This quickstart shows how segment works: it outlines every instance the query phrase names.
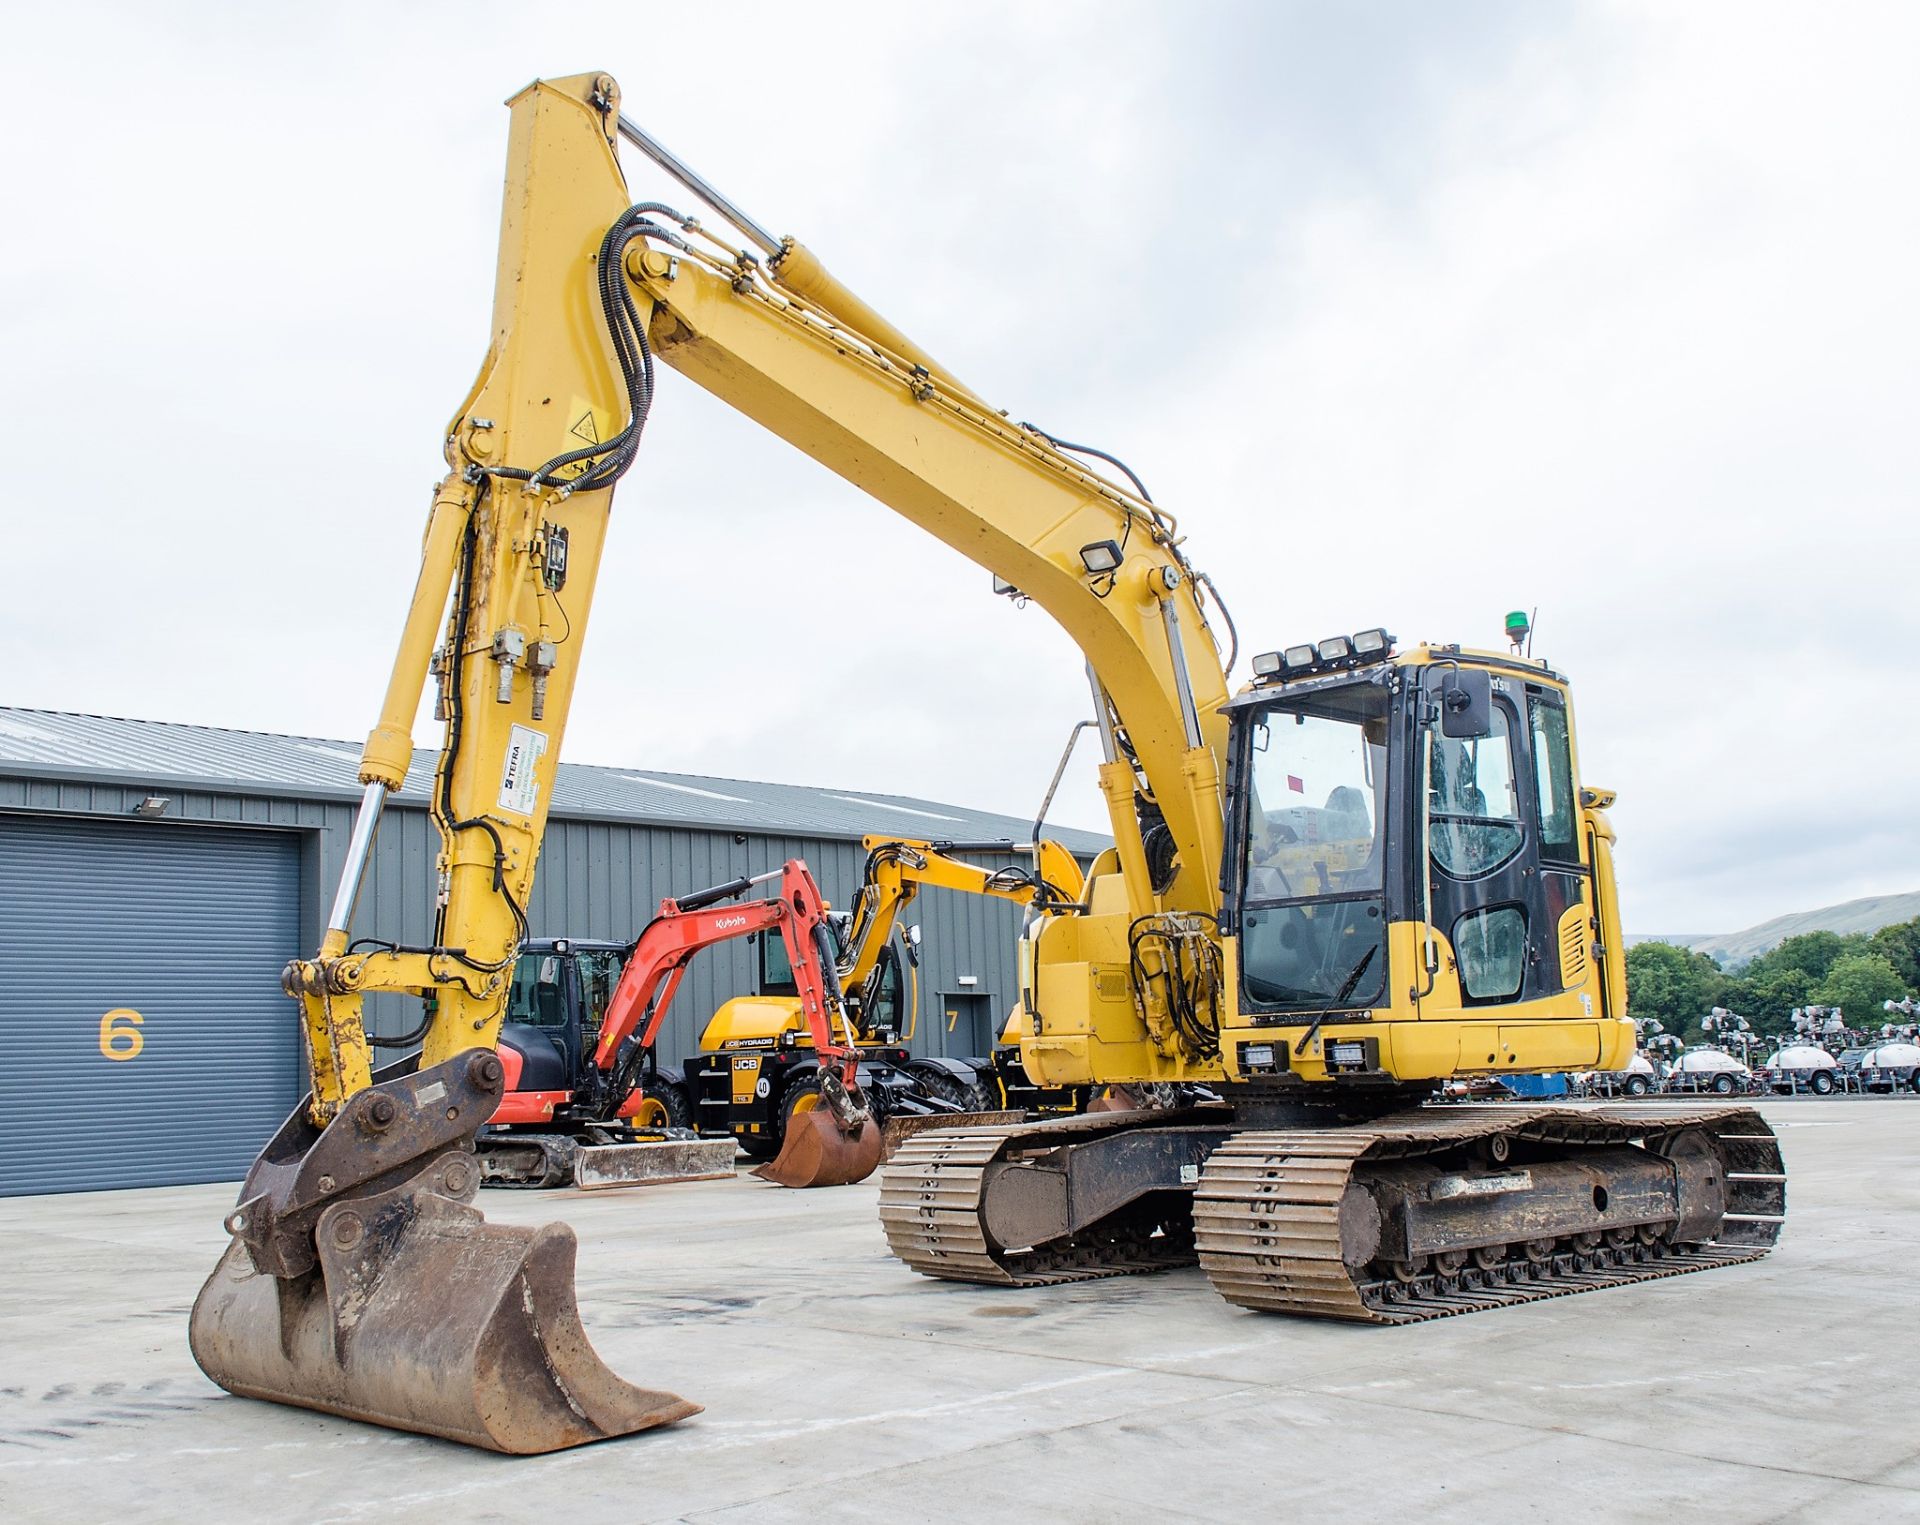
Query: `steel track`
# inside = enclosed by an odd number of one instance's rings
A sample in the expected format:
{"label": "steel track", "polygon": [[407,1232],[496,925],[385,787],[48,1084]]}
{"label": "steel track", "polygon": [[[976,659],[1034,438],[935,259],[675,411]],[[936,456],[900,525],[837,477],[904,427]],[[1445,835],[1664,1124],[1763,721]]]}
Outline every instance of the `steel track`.
{"label": "steel track", "polygon": [[1192,1235],[1182,1223],[1163,1227],[1138,1216],[1118,1215],[1083,1233],[1042,1246],[1009,1251],[992,1244],[982,1226],[989,1165],[1014,1155],[1120,1131],[1143,1120],[1140,1113],[1105,1113],[1062,1120],[927,1132],[909,1138],[886,1166],[881,1180],[880,1217],[890,1250],[912,1269],[936,1278],[1005,1286],[1036,1286],[1157,1271],[1196,1263]]}
{"label": "steel track", "polygon": [[[1453,1106],[1409,1111],[1354,1127],[1259,1131],[1236,1135],[1214,1152],[1201,1173],[1190,1240],[1179,1224],[1108,1220],[1067,1240],[1009,1251],[991,1243],[982,1225],[991,1164],[1140,1123],[1139,1114],[931,1132],[908,1141],[883,1174],[880,1213],[890,1249],[912,1269],[935,1278],[1004,1286],[1033,1286],[1147,1272],[1199,1261],[1220,1295],[1239,1306],[1374,1323],[1406,1323],[1694,1272],[1761,1258],[1776,1241],[1785,1211],[1785,1173],[1773,1130],[1749,1107],[1622,1106],[1593,1109]],[[1517,1244],[1485,1251],[1476,1263],[1448,1273],[1427,1265],[1405,1280],[1349,1265],[1340,1240],[1339,1203],[1369,1162],[1409,1159],[1493,1140],[1576,1153],[1583,1147],[1635,1142],[1650,1148],[1689,1128],[1707,1131],[1721,1156],[1729,1209],[1720,1236],[1710,1244],[1675,1245],[1645,1234],[1563,1237],[1548,1251]]]}

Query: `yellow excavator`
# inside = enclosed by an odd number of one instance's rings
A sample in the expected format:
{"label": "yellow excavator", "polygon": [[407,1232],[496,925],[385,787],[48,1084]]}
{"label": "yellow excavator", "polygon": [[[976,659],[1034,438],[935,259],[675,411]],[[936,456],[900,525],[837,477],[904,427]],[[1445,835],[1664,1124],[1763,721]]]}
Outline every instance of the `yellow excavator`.
{"label": "yellow excavator", "polygon": [[[227,1389],[514,1452],[549,1450],[679,1420],[693,1404],[622,1382],[592,1352],[574,1307],[572,1232],[491,1224],[475,1208],[474,1136],[502,1095],[496,1041],[588,621],[614,485],[633,462],[663,362],[980,564],[1065,629],[1086,658],[1114,845],[1093,864],[1083,900],[1036,916],[1020,943],[1024,1063],[1043,1085],[1206,1086],[1221,1102],[920,1134],[885,1167],[880,1210],[890,1245],[930,1275],[1019,1286],[1200,1262],[1217,1291],[1249,1306],[1393,1324],[1698,1269],[1766,1254],[1784,1217],[1784,1172],[1770,1128],[1748,1107],[1419,1107],[1450,1077],[1618,1067],[1632,1050],[1606,791],[1580,783],[1567,680],[1524,653],[1397,645],[1381,627],[1263,651],[1235,693],[1232,622],[1177,523],[1128,473],[985,402],[831,276],[802,245],[770,235],[626,116],[609,75],[539,81],[514,96],[492,338],[477,382],[453,414],[399,655],[361,766],[364,795],[321,948],[283,977],[301,1012],[313,1092],[258,1158],[226,1223],[232,1242],[192,1311],[194,1354]],[[384,800],[407,776],[414,711],[431,676],[446,730],[430,788],[441,841],[433,935],[419,947],[353,945],[350,915]],[[412,993],[425,1013],[418,1058],[375,1073],[360,1008],[372,992]],[[617,153],[626,140],[713,211],[717,224],[629,195]],[[822,1125],[870,1133],[861,1099],[841,1087]]]}
{"label": "yellow excavator", "polygon": [[[886,946],[898,921],[924,887],[1006,900],[1026,908],[1029,927],[1039,915],[1082,911],[1087,882],[1081,863],[1064,845],[1037,833],[1032,843],[928,841],[869,834],[862,842],[868,856],[849,925],[840,973],[849,992],[867,986],[885,970],[874,950]],[[1008,1120],[992,1113],[1063,1113],[1126,1108],[1144,1101],[1162,1103],[1210,1093],[1160,1086],[1158,1092],[1121,1086],[1093,1087],[1085,1083],[1042,1086],[1027,1074],[1021,1055],[1027,1027],[1024,1009],[1016,1005],[1002,1026],[992,1055],[921,1059],[915,1063],[942,1071],[929,1084],[937,1095],[977,1115],[964,1120],[967,1127]],[[886,1158],[909,1136],[954,1122],[934,1114],[909,1115],[890,1115],[883,1128]],[[989,868],[963,860],[965,853],[1030,856],[1032,866],[1011,865]],[[724,1005],[714,1018],[716,1031],[729,1011]],[[917,986],[909,1007],[918,1009]],[[788,1020],[798,1023],[797,1009]]]}
{"label": "yellow excavator", "polygon": [[[1126,1108],[1141,1099],[1129,1087],[1041,1086],[1027,1074],[1020,1055],[1026,1022],[1021,1008],[1010,1013],[991,1055],[911,1057],[893,1045],[912,1041],[919,1011],[917,928],[912,928],[904,965],[895,941],[900,919],[926,887],[1005,900],[1028,909],[1029,918],[1051,909],[1078,907],[1086,891],[1082,865],[1062,843],[1036,835],[1035,841],[934,841],[870,834],[861,840],[866,856],[852,911],[839,919],[837,968],[849,1021],[872,1077],[865,1089],[882,1121],[882,1159],[890,1158],[907,1138],[936,1128],[1023,1122],[1027,1113],[1063,1113]],[[747,1152],[764,1158],[780,1145],[785,1097],[797,1081],[804,1087],[812,1042],[799,997],[770,987],[780,982],[774,958],[763,958],[762,991],[723,1002],[701,1032],[698,1055],[686,1061],[686,1109],[711,1134],[721,1117]],[[988,867],[965,860],[965,855],[1028,856],[1033,863]]]}
{"label": "yellow excavator", "polygon": [[[898,921],[925,887],[1006,900],[1026,908],[1029,919],[1050,909],[1078,906],[1086,890],[1082,864],[1062,843],[1036,833],[1031,843],[931,841],[870,835],[862,840],[867,856],[850,923],[843,976],[850,988],[871,977],[878,962],[875,950],[886,946]],[[1028,1077],[1020,1058],[1021,1024],[1017,1010],[1003,1027],[992,1055],[921,1062],[945,1064],[948,1076],[947,1099],[978,1113],[1007,1110],[1079,1111],[1090,1093],[1085,1087],[1038,1088]],[[934,1117],[891,1118],[882,1130],[888,1158],[906,1138],[939,1125]],[[988,868],[963,860],[963,853],[1030,856],[1031,866],[1010,865]],[[918,1007],[917,986],[911,1006]]]}

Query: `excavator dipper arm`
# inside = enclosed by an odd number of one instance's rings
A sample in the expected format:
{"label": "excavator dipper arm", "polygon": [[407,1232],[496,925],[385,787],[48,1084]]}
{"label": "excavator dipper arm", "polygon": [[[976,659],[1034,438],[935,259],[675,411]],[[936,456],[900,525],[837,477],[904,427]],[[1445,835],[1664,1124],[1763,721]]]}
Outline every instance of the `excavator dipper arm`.
{"label": "excavator dipper arm", "polygon": [[[784,941],[816,1052],[839,1067],[851,1086],[857,1054],[845,1026],[837,980],[827,977],[834,968],[831,942],[822,940],[826,925],[826,904],[805,862],[790,859],[777,874],[735,881],[678,900],[667,898],[636,943],[607,1006],[593,1060],[597,1069],[608,1071],[637,1028],[641,1047],[653,1046],[679,980],[696,954],[718,943],[762,933],[778,933]],[[778,897],[721,904],[749,886],[774,878],[782,881]]]}
{"label": "excavator dipper arm", "polygon": [[[227,1224],[233,1242],[194,1304],[190,1341],[204,1371],[226,1389],[512,1452],[541,1452],[673,1422],[698,1410],[682,1398],[626,1384],[599,1362],[580,1324],[573,1288],[574,1235],[563,1225],[531,1230],[489,1223],[470,1204],[480,1181],[472,1142],[500,1102],[505,1074],[493,1050],[519,945],[611,506],[612,488],[631,459],[651,398],[653,364],[616,271],[636,228],[614,147],[618,88],[604,75],[531,85],[513,98],[492,334],[478,378],[446,428],[447,475],[433,495],[417,581],[384,701],[361,758],[362,801],[319,954],[287,966],[282,984],[299,1003],[312,1092],[254,1164]],[[431,675],[446,741],[421,781],[441,839],[432,937],[421,947],[350,944],[352,911],[383,807],[409,780],[412,721]],[[419,1058],[375,1075],[362,1001],[376,991],[417,996],[428,1014]]]}

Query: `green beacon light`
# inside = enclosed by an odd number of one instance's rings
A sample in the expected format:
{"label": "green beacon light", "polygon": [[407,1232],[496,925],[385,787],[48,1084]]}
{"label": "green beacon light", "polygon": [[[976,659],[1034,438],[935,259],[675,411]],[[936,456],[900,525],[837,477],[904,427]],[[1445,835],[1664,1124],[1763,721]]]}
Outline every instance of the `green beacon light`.
{"label": "green beacon light", "polygon": [[1517,610],[1507,614],[1505,618],[1505,631],[1510,644],[1516,652],[1520,651],[1526,643],[1531,631],[1530,619],[1526,612]]}

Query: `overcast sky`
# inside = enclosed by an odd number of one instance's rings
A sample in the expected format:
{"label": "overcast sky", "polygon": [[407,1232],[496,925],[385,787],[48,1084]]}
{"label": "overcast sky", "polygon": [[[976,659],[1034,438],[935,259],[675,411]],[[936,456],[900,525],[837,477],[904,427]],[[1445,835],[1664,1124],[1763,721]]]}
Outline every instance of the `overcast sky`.
{"label": "overcast sky", "polygon": [[[0,154],[0,418],[8,459],[5,703],[344,738],[364,736],[384,685],[448,417],[472,380],[487,338],[509,94],[532,77],[605,69],[622,81],[628,111],[774,230],[792,232],[964,380],[1018,416],[1125,456],[1229,598],[1248,652],[1385,622],[1399,637],[1495,645],[1507,609],[1539,606],[1537,650],[1574,678],[1585,781],[1615,787],[1626,924],[1637,932],[1713,932],[1856,895],[1920,888],[1920,511],[1918,7],[1909,5],[1243,4],[594,5],[48,6],[6,2],[9,143]],[[566,756],[576,761],[903,792],[1029,815],[1087,695],[1077,655],[1041,612],[992,598],[986,575],[668,371],[638,464],[622,485]],[[1056,819],[1104,827],[1089,767],[1071,776]],[[686,199],[636,158],[634,194]]]}

